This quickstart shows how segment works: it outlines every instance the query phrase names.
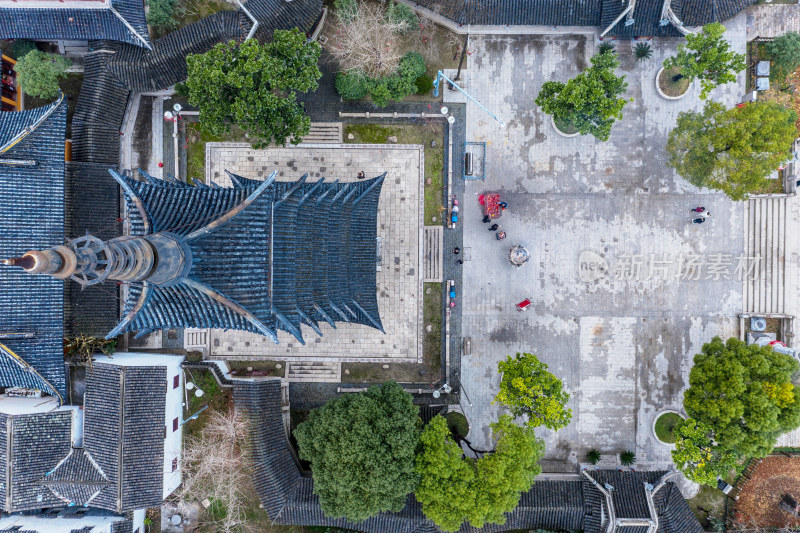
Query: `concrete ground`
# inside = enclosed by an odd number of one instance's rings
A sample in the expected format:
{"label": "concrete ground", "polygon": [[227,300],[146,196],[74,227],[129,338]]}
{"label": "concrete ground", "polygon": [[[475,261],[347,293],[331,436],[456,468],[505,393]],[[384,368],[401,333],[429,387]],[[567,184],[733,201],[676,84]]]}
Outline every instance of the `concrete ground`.
{"label": "concrete ground", "polygon": [[224,170],[248,178],[261,180],[278,170],[277,181],[294,181],[307,172],[311,183],[322,177],[343,182],[356,181],[358,171],[364,171],[369,178],[386,173],[378,209],[378,236],[381,240],[380,248],[381,268],[377,273],[378,306],[385,333],[364,325],[340,323],[335,330],[327,324],[319,324],[324,336],[318,337],[310,328],[302,327],[306,345],[301,346],[291,334],[279,330],[277,345],[262,336],[240,331],[209,330],[209,348],[211,357],[250,360],[261,358],[302,361],[318,361],[417,362],[421,356],[421,282],[422,180],[424,165],[424,152],[421,146],[407,145],[302,144],[293,147],[253,150],[248,143],[207,143],[206,148],[206,181],[211,180],[224,187],[232,185]]}
{"label": "concrete ground", "polygon": [[[651,428],[657,413],[665,409],[680,409],[693,354],[714,335],[737,336],[738,315],[742,310],[742,282],[735,269],[744,249],[743,203],[732,203],[722,194],[695,188],[668,167],[664,143],[680,111],[701,109],[697,84],[683,100],[667,101],[656,94],[654,77],[665,57],[674,53],[679,39],[652,40],[653,58],[641,64],[632,58],[630,41],[620,42],[617,48],[629,85],[623,119],[613,127],[611,139],[604,143],[587,136],[568,138],[558,135],[534,101],[544,80],[566,80],[583,69],[597,49],[594,34],[555,35],[481,36],[473,38],[465,86],[470,93],[507,123],[504,128],[473,103],[467,105],[467,141],[486,141],[486,180],[467,182],[462,212],[466,253],[463,282],[463,336],[471,338],[472,355],[462,357],[462,383],[473,405],[462,399],[462,406],[471,423],[470,440],[477,449],[491,447],[490,425],[503,410],[491,402],[499,386],[498,360],[521,351],[537,354],[563,382],[572,396],[569,405],[573,412],[572,424],[559,432],[539,431],[546,441],[545,472],[573,471],[591,447],[611,455],[627,449],[636,451],[639,468],[666,467],[669,463],[669,449],[655,441]],[[509,238],[498,242],[482,223],[477,194],[498,190],[509,207],[499,222]],[[595,252],[607,266],[606,274],[588,283],[579,278],[579,258],[584,251]],[[740,80],[713,92],[712,97],[729,105],[738,103],[744,83]],[[737,50],[744,52],[745,18],[742,14],[729,22],[728,36]],[[524,244],[532,254],[529,263],[517,269],[506,260],[510,246]],[[692,225],[689,208],[704,206],[714,214],[706,224]],[[534,303],[527,312],[516,311],[515,304],[527,297]],[[446,100],[464,101],[463,97],[446,90]],[[686,268],[690,262],[702,264],[699,272]]]}

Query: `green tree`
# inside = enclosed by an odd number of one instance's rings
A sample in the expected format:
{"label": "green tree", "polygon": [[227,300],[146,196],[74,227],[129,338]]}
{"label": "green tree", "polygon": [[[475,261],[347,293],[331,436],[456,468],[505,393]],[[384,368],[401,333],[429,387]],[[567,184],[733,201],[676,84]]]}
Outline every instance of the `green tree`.
{"label": "green tree", "polygon": [[513,511],[519,503],[521,493],[527,491],[532,487],[534,480],[542,471],[538,463],[544,453],[544,442],[536,437],[532,426],[521,427],[515,424],[511,416],[505,415],[500,417],[499,421],[491,425],[496,442],[495,452],[481,458],[476,465],[478,471],[475,506],[469,516],[470,523],[475,527],[480,528],[486,523],[505,524],[505,513]]}
{"label": "green tree", "polygon": [[749,193],[768,185],[767,176],[790,158],[791,144],[797,135],[795,124],[796,114],[774,102],[754,102],[727,110],[720,103],[708,102],[702,113],[692,112],[683,112],[679,114],[676,127],[669,134],[667,145],[670,166],[696,186],[719,189],[735,200],[745,199]]}
{"label": "green tree", "polygon": [[790,74],[800,67],[800,35],[796,32],[787,32],[765,45],[766,51],[772,62],[772,66],[770,74],[773,81],[780,83]]}
{"label": "green tree", "polygon": [[239,44],[233,41],[219,44],[204,54],[190,54],[187,58],[188,77],[185,86],[190,103],[198,107],[201,128],[213,136],[223,136],[235,124],[255,138],[253,146],[257,148],[273,144],[285,145],[290,136],[292,144],[298,144],[310,129],[310,119],[297,99],[297,92],[316,91],[321,73],[317,65],[321,51],[319,43],[309,40],[297,29],[287,31],[277,30],[271,42],[262,45],[253,38]]}
{"label": "green tree", "polygon": [[472,460],[464,458],[462,450],[454,441],[444,417],[436,415],[423,430],[420,440],[420,450],[415,459],[415,470],[420,479],[415,496],[422,505],[423,513],[445,531],[457,531],[474,506],[476,496],[473,489],[477,473]]}
{"label": "green tree", "polygon": [[368,79],[364,73],[355,69],[350,71],[337,73],[335,80],[335,87],[339,95],[345,100],[356,100],[362,98],[367,94],[368,88]]}
{"label": "green tree", "polygon": [[738,467],[736,454],[720,446],[715,442],[712,428],[707,424],[699,422],[694,419],[690,418],[681,422],[675,429],[676,439],[675,448],[671,453],[675,464],[689,480],[716,488],[717,477],[725,478],[731,470]]}
{"label": "green tree", "polygon": [[174,29],[178,26],[178,22],[175,17],[178,10],[178,0],[147,0],[148,11],[147,12],[147,23],[152,26],[169,30]]}
{"label": "green tree", "polygon": [[641,42],[636,44],[634,51],[634,55],[636,59],[640,62],[648,60],[652,57],[652,49],[648,42]]}
{"label": "green tree", "polygon": [[413,405],[412,397],[395,382],[389,381],[380,386],[374,386],[362,393],[344,395],[311,412],[307,420],[299,425],[294,432],[300,458],[310,462],[314,481],[314,492],[319,496],[322,510],[331,517],[344,517],[351,520],[360,521],[384,511],[400,511],[405,504],[407,495],[416,488],[418,478],[414,471],[414,457],[420,434],[419,408]]}
{"label": "green tree", "polygon": [[11,45],[11,55],[14,59],[18,60],[29,52],[33,50],[37,49],[35,43],[29,40],[23,39],[15,39]]}
{"label": "green tree", "polygon": [[591,66],[566,83],[551,81],[545,82],[535,101],[545,113],[552,115],[555,119],[572,124],[582,134],[591,134],[603,141],[608,140],[613,123],[622,118],[622,110],[627,100],[619,97],[626,91],[628,85],[625,81],[625,76],[616,76],[614,71],[620,64],[615,52],[611,51],[598,54],[591,58]]}
{"label": "green tree", "polygon": [[528,425],[534,427],[542,425],[555,431],[569,424],[572,414],[571,410],[565,407],[570,397],[563,389],[562,381],[547,371],[548,365],[539,361],[535,355],[527,353],[517,353],[515,357],[508,356],[505,361],[498,362],[498,370],[502,375],[499,391],[494,401],[504,404],[515,417],[528,416]]}
{"label": "green tree", "polygon": [[72,64],[71,60],[62,56],[47,53],[34,49],[18,59],[14,69],[17,74],[17,82],[24,92],[29,95],[45,99],[51,99],[56,97],[60,91],[59,80],[67,75],[66,71]]}
{"label": "green tree", "polygon": [[544,452],[544,443],[535,436],[533,427],[515,425],[511,416],[505,415],[491,427],[496,441],[495,451],[476,460],[464,457],[460,448],[453,440],[445,421],[441,416],[435,417],[426,427],[421,438],[421,447],[416,459],[416,471],[421,479],[415,495],[423,507],[423,513],[445,531],[457,531],[465,520],[473,526],[479,528],[488,523],[504,524],[506,512],[510,512],[518,505],[521,493],[530,489],[535,478],[541,471],[538,463]]}
{"label": "green tree", "polygon": [[746,68],[745,55],[731,51],[729,43],[722,37],[726,30],[724,26],[717,22],[704,25],[701,32],[687,35],[685,44],[679,45],[677,55],[666,59],[663,64],[664,68],[678,67],[682,76],[693,80],[700,79],[702,88],[701,98],[705,99],[710,91],[717,86],[735,81],[737,73]]}
{"label": "green tree", "polygon": [[629,450],[625,450],[619,454],[620,459],[620,463],[625,466],[630,466],[634,465],[636,461],[636,457],[634,452]]}
{"label": "green tree", "polygon": [[695,355],[689,378],[690,386],[684,394],[684,408],[691,418],[710,427],[716,441],[721,447],[742,456],[763,457],[771,452],[779,435],[800,427],[800,402],[799,394],[792,382],[792,377],[800,367],[793,357],[775,352],[770,346],[747,345],[736,338],[731,338],[724,342],[718,336],[703,346],[701,353]]}

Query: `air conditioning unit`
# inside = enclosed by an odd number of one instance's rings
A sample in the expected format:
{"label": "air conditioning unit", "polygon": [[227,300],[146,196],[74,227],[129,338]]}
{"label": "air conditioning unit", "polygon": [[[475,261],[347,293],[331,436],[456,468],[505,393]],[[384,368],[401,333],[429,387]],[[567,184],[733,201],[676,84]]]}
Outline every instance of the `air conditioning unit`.
{"label": "air conditioning unit", "polygon": [[766,319],[762,317],[752,317],[750,323],[750,327],[751,331],[758,332],[762,332],[766,330],[767,324]]}

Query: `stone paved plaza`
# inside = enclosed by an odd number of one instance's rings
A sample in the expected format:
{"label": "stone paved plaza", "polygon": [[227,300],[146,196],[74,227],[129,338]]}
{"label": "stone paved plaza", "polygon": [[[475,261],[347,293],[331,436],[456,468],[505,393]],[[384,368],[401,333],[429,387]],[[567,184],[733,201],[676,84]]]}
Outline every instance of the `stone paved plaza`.
{"label": "stone paved plaza", "polygon": [[310,183],[324,177],[342,182],[356,181],[358,171],[364,171],[370,178],[387,172],[382,188],[378,217],[378,233],[380,244],[381,269],[377,274],[378,303],[385,334],[373,328],[357,324],[339,323],[336,330],[326,323],[319,324],[324,336],[319,338],[310,328],[302,328],[307,345],[301,346],[291,334],[279,330],[277,345],[263,337],[245,332],[212,330],[209,337],[210,355],[216,358],[271,358],[284,360],[343,361],[370,359],[376,361],[417,362],[421,355],[421,262],[422,200],[421,192],[424,157],[423,147],[410,145],[302,144],[294,147],[253,150],[248,143],[207,143],[206,148],[206,177],[224,187],[231,183],[224,170],[252,179],[263,179],[277,169],[279,181],[293,181],[308,172]]}
{"label": "stone paved plaza", "polygon": [[[467,141],[486,141],[486,181],[468,181],[461,210],[467,259],[463,271],[463,336],[471,338],[471,355],[462,357],[462,383],[472,403],[462,397],[461,405],[473,425],[469,437],[478,449],[490,448],[490,424],[503,410],[490,402],[498,390],[497,361],[520,351],[536,353],[564,383],[571,396],[572,424],[557,433],[540,431],[547,444],[544,471],[573,471],[588,449],[595,448],[608,455],[634,449],[639,468],[667,467],[670,461],[668,448],[656,442],[651,430],[656,414],[663,409],[680,410],[693,354],[714,335],[737,336],[743,283],[736,274],[737,258],[744,253],[744,202],[733,203],[720,193],[696,189],[667,166],[666,139],[680,111],[702,108],[697,85],[683,100],[667,101],[656,94],[654,78],[665,57],[674,53],[680,40],[662,39],[652,41],[653,58],[641,64],[634,61],[629,40],[618,44],[618,51],[629,85],[623,119],[615,125],[606,144],[588,136],[568,138],[556,134],[548,117],[533,102],[544,80],[567,80],[583,69],[597,49],[595,33],[474,37],[465,84],[473,96],[507,123],[504,128],[473,103],[468,103]],[[499,222],[509,237],[498,243],[481,221],[478,194],[498,190],[509,207]],[[587,284],[579,276],[579,258],[584,251],[594,252],[607,263],[607,274]],[[740,100],[744,85],[742,76],[738,82],[713,91],[712,98],[731,106]],[[745,14],[741,14],[727,23],[734,49],[744,52]],[[530,262],[517,269],[506,260],[510,246],[521,243],[532,253]],[[705,206],[713,215],[706,224],[692,225],[689,208]],[[688,257],[699,257],[706,263],[699,274],[686,269]],[[514,305],[527,297],[534,303],[526,312],[519,312]],[[466,101],[460,94],[445,90],[445,100]]]}

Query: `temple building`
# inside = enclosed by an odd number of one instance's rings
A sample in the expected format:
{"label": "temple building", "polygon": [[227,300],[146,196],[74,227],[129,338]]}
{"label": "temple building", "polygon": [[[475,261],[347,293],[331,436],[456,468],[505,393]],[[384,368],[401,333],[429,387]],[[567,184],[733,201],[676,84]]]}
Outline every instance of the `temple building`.
{"label": "temple building", "polygon": [[305,325],[322,335],[317,323],[324,321],[334,327],[337,321],[362,324],[382,330],[375,291],[377,251],[377,209],[383,177],[343,184],[321,180],[308,184],[305,175],[295,182],[274,182],[276,172],[263,182],[232,175],[233,187],[223,188],[199,183],[193,186],[176,180],[162,181],[141,172],[146,181],[139,181],[110,171],[124,191],[132,234],[104,241],[89,234],[42,251],[29,251],[20,257],[3,260],[3,264],[20,267],[31,274],[42,274],[57,279],[71,279],[84,287],[112,280],[130,284],[123,318],[106,338],[134,330],[140,335],[163,329],[184,327],[234,329],[261,334],[277,343],[277,329],[288,331],[304,344],[300,326]]}

